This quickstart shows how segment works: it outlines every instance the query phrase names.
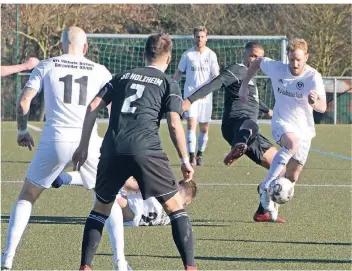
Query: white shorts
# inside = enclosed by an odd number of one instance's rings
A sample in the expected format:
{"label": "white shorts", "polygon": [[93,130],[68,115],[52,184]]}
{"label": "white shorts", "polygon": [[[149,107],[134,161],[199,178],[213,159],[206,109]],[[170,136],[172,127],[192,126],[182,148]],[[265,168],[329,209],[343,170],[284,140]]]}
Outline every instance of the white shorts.
{"label": "white shorts", "polygon": [[198,123],[207,123],[211,121],[212,109],[212,102],[210,102],[205,99],[200,99],[191,104],[189,111],[185,113],[186,118],[191,118],[189,117],[196,118]]}
{"label": "white shorts", "polygon": [[293,133],[296,135],[298,142],[299,145],[297,150],[295,154],[291,157],[298,161],[302,166],[306,163],[308,156],[311,144],[311,139],[304,139],[297,136],[297,133],[293,127],[289,125],[283,125],[276,122],[272,121],[272,134],[276,142],[279,144],[281,137],[286,133]]}
{"label": "white shorts", "polygon": [[[26,178],[34,185],[45,188],[50,188],[53,181],[57,178],[59,174],[69,166],[72,166],[72,157],[74,152],[78,146],[80,142],[70,142],[40,141],[36,151],[27,171]],[[91,189],[95,187],[97,167],[99,161],[101,144],[103,139],[98,136],[93,136],[90,141],[87,160],[80,169],[80,173],[83,181],[83,186],[87,189]]]}

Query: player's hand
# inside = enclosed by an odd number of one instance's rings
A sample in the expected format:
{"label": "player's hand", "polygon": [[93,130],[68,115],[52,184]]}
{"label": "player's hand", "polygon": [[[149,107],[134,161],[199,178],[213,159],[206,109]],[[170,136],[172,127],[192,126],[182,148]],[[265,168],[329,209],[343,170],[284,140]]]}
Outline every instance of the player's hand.
{"label": "player's hand", "polygon": [[72,159],[73,167],[73,171],[80,171],[81,166],[83,165],[86,160],[88,156],[88,146],[87,148],[79,146],[74,153]]}
{"label": "player's hand", "polygon": [[270,108],[267,114],[270,118],[271,117],[273,116],[273,110],[271,109]]}
{"label": "player's hand", "polygon": [[24,64],[26,68],[26,70],[30,70],[34,68],[38,65],[40,61],[36,58],[34,57],[32,57],[28,59]]}
{"label": "player's hand", "polygon": [[240,99],[246,101],[248,101],[248,97],[249,93],[248,85],[246,85],[242,84],[241,86],[238,94]]}
{"label": "player's hand", "polygon": [[183,102],[182,108],[183,112],[187,112],[189,109],[191,105],[191,102],[187,99],[186,98]]}
{"label": "player's hand", "polygon": [[186,182],[192,180],[194,172],[194,170],[190,163],[182,163],[181,167],[182,175],[183,173],[183,178]]}
{"label": "player's hand", "polygon": [[28,133],[22,135],[18,134],[17,137],[17,142],[19,146],[24,147],[29,147],[27,148],[31,151],[34,146],[34,142],[33,138],[29,132],[26,132]]}
{"label": "player's hand", "polygon": [[308,96],[308,100],[309,104],[313,105],[318,100],[318,96],[315,90],[310,90],[310,92]]}

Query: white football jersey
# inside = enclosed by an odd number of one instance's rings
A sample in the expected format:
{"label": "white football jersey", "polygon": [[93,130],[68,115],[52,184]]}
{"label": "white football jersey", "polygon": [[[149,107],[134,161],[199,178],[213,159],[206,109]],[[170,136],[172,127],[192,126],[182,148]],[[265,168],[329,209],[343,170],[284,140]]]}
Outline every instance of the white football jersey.
{"label": "white football jersey", "polygon": [[127,198],[129,208],[132,210],[135,216],[133,221],[123,223],[126,226],[146,226],[163,225],[167,225],[171,223],[169,217],[164,210],[162,206],[155,197],[151,197],[145,200],[143,198],[140,192],[136,193],[125,193],[122,188],[119,193]]}
{"label": "white football jersey", "polygon": [[[184,52],[179,63],[178,68],[181,72],[186,73],[186,79],[184,87],[184,97],[185,99],[195,92],[198,89],[202,86],[208,83],[215,77],[219,75],[219,67],[216,54],[212,50],[207,47],[202,53],[196,51],[194,47],[193,47],[188,50]],[[206,97],[205,102],[212,102],[212,93]]]}
{"label": "white football jersey", "polygon": [[[39,92],[44,90],[45,116],[46,119],[41,137],[42,141],[61,141],[72,142],[79,141],[80,137],[87,106],[106,83],[110,81],[112,77],[109,71],[102,65],[95,63],[84,57],[65,54],[60,56],[41,61],[33,71],[25,87],[32,88]],[[95,123],[93,134],[97,132],[97,127]]]}
{"label": "white football jersey", "polygon": [[273,111],[272,124],[274,123],[284,126],[291,126],[297,137],[305,139],[312,139],[315,135],[315,131],[313,113],[313,109],[308,101],[308,97],[310,90],[315,90],[320,97],[326,97],[325,90],[321,74],[311,67],[307,65],[303,73],[298,76],[293,76],[289,68],[289,64],[285,64],[279,61],[275,61],[269,58],[262,58],[260,66],[261,70],[271,79],[275,98],[275,105]]}

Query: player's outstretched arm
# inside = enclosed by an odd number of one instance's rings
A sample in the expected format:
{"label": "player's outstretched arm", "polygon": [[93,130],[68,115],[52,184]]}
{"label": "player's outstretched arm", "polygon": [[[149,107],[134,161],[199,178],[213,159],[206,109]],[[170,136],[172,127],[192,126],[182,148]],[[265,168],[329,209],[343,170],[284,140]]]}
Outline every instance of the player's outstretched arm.
{"label": "player's outstretched arm", "polygon": [[8,76],[12,74],[20,72],[26,70],[30,70],[34,68],[34,67],[38,65],[39,61],[37,58],[31,57],[24,63],[16,65],[5,66],[1,66],[1,77]]}
{"label": "player's outstretched arm", "polygon": [[239,92],[239,97],[244,100],[247,101],[248,101],[248,97],[249,93],[248,85],[250,81],[260,68],[260,64],[262,60],[262,58],[257,58],[252,62],[247,71],[246,74],[243,79]]}
{"label": "player's outstretched arm", "polygon": [[175,112],[168,112],[167,115],[167,120],[170,136],[173,143],[178,153],[179,157],[181,160],[181,166],[184,177],[184,181],[185,179],[187,181],[192,179],[193,173],[193,169],[190,164],[188,155],[187,151],[185,133],[182,125],[181,120],[179,113]]}
{"label": "player's outstretched arm", "polygon": [[28,131],[27,126],[28,119],[31,101],[35,97],[38,92],[38,91],[32,88],[25,87],[19,97],[16,108],[17,114],[17,120],[18,134],[17,141],[18,145],[24,147],[28,147],[30,151],[34,145],[34,141],[32,137]]}
{"label": "player's outstretched arm", "polygon": [[106,106],[105,102],[100,96],[96,96],[90,104],[88,105],[83,125],[81,138],[80,143],[78,147],[73,155],[72,159],[73,165],[73,169],[74,171],[78,170],[79,172],[81,166],[83,165],[88,155],[88,151],[89,143],[92,131],[97,117],[100,110]]}

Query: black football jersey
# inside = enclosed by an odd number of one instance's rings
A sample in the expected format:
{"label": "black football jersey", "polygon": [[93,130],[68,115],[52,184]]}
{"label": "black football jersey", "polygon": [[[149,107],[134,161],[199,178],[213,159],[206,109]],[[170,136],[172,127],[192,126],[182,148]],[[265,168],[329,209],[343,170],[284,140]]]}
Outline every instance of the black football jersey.
{"label": "black football jersey", "polygon": [[109,126],[104,139],[101,151],[101,155],[114,153],[115,154],[140,155],[157,155],[162,153],[162,149],[159,134],[160,122],[166,112],[176,112],[181,115],[182,113],[182,100],[181,91],[177,82],[157,68],[148,66],[150,67],[137,68],[122,73],[114,77],[110,82],[105,85],[105,93],[102,98],[106,104],[111,103],[111,109]]}

